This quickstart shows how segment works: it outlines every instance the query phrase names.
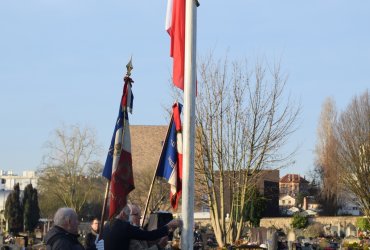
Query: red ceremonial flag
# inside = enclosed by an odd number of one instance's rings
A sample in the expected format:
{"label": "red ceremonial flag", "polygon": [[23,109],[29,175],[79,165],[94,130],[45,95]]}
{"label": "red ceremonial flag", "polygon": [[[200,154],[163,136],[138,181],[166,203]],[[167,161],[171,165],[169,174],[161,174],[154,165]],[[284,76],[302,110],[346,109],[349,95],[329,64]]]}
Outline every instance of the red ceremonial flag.
{"label": "red ceremonial flag", "polygon": [[173,59],[173,84],[184,91],[184,71],[185,49],[185,0],[168,0],[167,10],[166,25],[166,29],[170,36],[171,40],[171,44],[170,55]]}

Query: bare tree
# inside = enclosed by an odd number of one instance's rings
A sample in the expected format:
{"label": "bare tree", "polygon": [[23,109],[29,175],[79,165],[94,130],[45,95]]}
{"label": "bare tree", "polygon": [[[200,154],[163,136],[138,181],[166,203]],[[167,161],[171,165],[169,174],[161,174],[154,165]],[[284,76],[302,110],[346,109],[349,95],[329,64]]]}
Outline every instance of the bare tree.
{"label": "bare tree", "polygon": [[[56,204],[61,204],[73,208],[78,214],[96,187],[94,179],[101,175],[102,165],[96,160],[100,152],[100,146],[97,144],[95,132],[91,129],[87,128],[82,128],[76,124],[68,127],[64,126],[55,130],[54,136],[51,140],[47,142],[46,147],[48,152],[44,155],[44,160],[43,167],[39,170],[40,176],[38,186],[40,193],[40,199],[44,199],[49,205]],[[41,209],[46,205],[44,201],[40,201]]]}
{"label": "bare tree", "polygon": [[[239,239],[246,224],[246,207],[254,189],[255,184],[261,170],[275,168],[290,164],[291,154],[283,155],[280,150],[287,140],[289,135],[296,130],[295,124],[300,107],[292,104],[289,98],[285,99],[283,92],[287,78],[281,73],[279,63],[270,68],[258,63],[250,72],[244,63],[236,62],[230,63],[226,60],[215,61],[212,56],[202,61],[200,65],[200,79],[198,79],[198,90],[196,114],[196,152],[195,156],[197,192],[201,195],[199,199],[207,203],[210,209],[211,221],[219,247]],[[227,213],[229,218],[225,219]]]}
{"label": "bare tree", "polygon": [[338,144],[335,134],[334,128],[337,121],[337,113],[334,100],[330,98],[327,98],[322,107],[317,133],[317,141],[315,150],[316,158],[316,171],[319,175],[321,185],[319,199],[323,209],[323,214],[328,215],[335,215],[339,207],[338,200],[340,191],[338,185],[339,171],[337,158],[336,156]]}
{"label": "bare tree", "polygon": [[370,219],[370,95],[367,89],[360,97],[355,96],[349,106],[341,114],[336,125],[335,135],[338,142],[337,155],[337,161],[341,171],[341,181],[347,189],[355,195],[365,215]]}
{"label": "bare tree", "polygon": [[[130,202],[140,206],[144,210],[150,189],[151,184],[155,173],[152,169],[139,169],[134,172],[135,182],[135,189],[130,193],[129,198]],[[156,178],[153,184],[153,188],[148,206],[148,215],[151,211],[166,210],[170,210],[171,208],[169,200],[170,192],[170,188],[168,183],[160,178],[156,177]]]}

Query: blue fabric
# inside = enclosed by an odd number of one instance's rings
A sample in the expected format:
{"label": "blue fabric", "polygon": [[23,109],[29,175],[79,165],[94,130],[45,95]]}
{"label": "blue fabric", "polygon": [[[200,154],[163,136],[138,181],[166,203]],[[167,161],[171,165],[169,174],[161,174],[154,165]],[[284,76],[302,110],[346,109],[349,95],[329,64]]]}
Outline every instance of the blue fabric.
{"label": "blue fabric", "polygon": [[[127,112],[125,112],[123,112],[121,104],[119,106],[119,111],[118,116],[115,127],[112,137],[111,142],[107,156],[105,164],[102,175],[109,180],[111,180],[112,172],[113,157],[115,141],[115,137],[117,130],[118,130],[123,127],[122,126],[123,117],[126,116],[127,120],[128,118]],[[124,113],[125,113],[127,114],[125,115]]]}
{"label": "blue fabric", "polygon": [[[172,173],[174,168],[177,164],[178,155],[177,144],[177,137],[176,126],[173,118],[172,118],[170,123],[169,134],[167,138],[166,139],[160,159],[160,161],[156,172],[156,176],[162,177],[166,179],[168,181]],[[182,105],[178,103],[179,107],[179,111],[181,114]]]}
{"label": "blue fabric", "polygon": [[177,156],[178,152],[177,151],[177,137],[176,128],[173,119],[172,119],[170,124],[170,128],[169,134],[166,141],[165,142],[159,164],[156,172],[156,176],[162,177],[166,179],[168,181],[172,173],[175,166],[176,166],[178,157]]}

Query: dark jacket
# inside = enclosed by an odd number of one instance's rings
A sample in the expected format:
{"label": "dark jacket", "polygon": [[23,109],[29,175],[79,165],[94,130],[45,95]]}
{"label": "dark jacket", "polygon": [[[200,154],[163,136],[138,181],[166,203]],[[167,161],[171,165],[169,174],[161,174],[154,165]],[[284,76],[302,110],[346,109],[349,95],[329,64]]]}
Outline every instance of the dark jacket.
{"label": "dark jacket", "polygon": [[68,232],[62,228],[58,226],[53,226],[46,235],[45,237],[45,241],[47,246],[47,250],[84,250],[83,246],[79,243],[78,239],[78,235],[75,235]]}
{"label": "dark jacket", "polygon": [[137,227],[132,225],[128,222],[118,219],[114,219],[105,225],[103,233],[104,245],[104,250],[129,250],[130,240],[133,239],[140,240],[153,241],[162,237],[168,235],[168,227],[164,226],[158,229],[151,231],[145,231]]}
{"label": "dark jacket", "polygon": [[86,237],[85,238],[84,245],[86,250],[96,250],[95,239],[96,241],[97,233],[92,230],[90,231],[92,232],[87,233]]}

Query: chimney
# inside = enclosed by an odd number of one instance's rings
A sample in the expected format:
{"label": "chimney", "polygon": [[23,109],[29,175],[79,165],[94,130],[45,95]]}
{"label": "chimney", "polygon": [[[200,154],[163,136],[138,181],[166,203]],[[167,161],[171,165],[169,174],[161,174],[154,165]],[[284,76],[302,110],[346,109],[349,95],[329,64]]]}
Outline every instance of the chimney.
{"label": "chimney", "polygon": [[303,208],[302,206],[303,210],[307,210],[308,209],[308,205],[307,198],[306,195],[303,199]]}

